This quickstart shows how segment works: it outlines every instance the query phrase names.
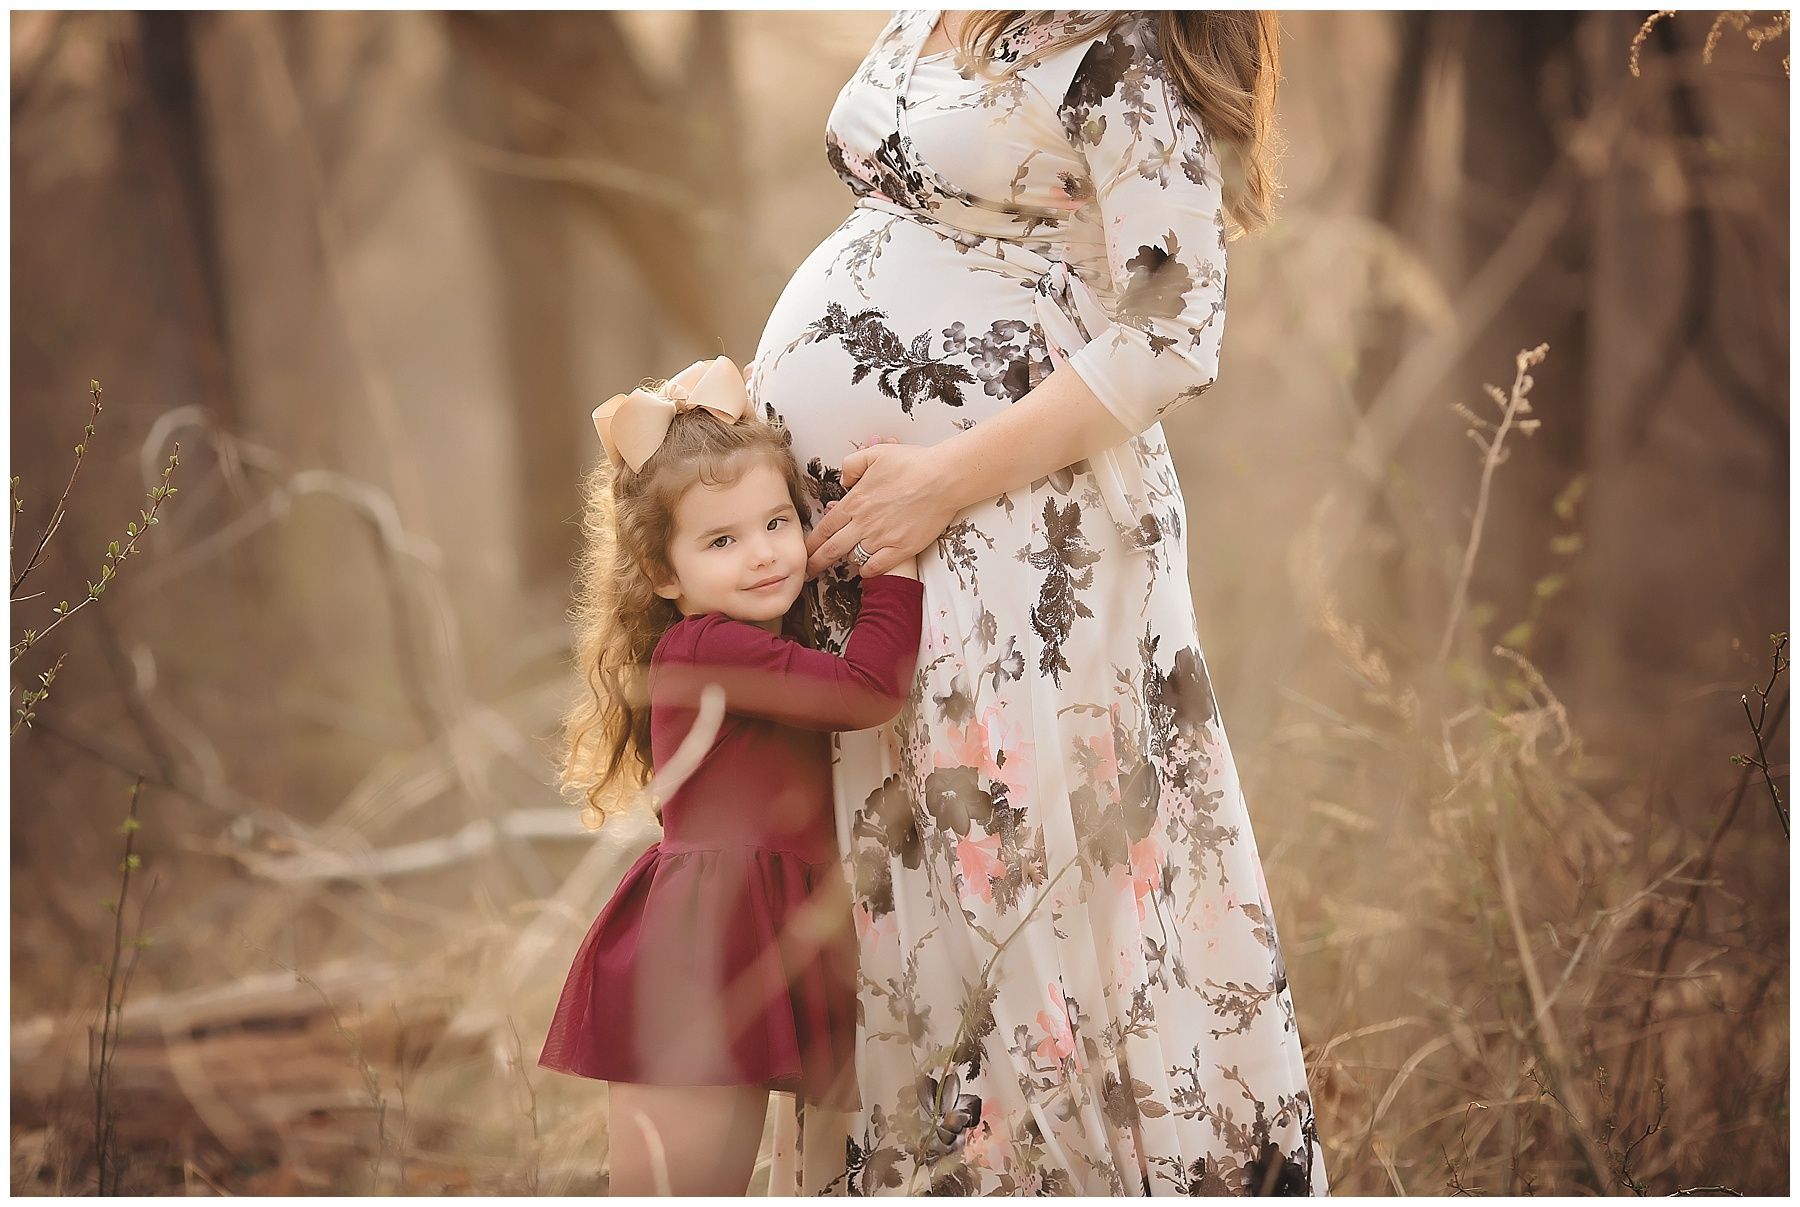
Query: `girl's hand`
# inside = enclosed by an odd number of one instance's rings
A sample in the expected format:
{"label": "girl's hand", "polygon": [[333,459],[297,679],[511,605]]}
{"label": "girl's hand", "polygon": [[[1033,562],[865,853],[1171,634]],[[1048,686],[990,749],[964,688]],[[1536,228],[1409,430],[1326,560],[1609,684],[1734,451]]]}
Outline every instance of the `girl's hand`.
{"label": "girl's hand", "polygon": [[808,536],[808,579],[849,557],[856,542],[874,556],[858,572],[864,579],[887,573],[909,561],[935,541],[962,507],[949,489],[937,448],[884,441],[853,451],[841,466],[841,480],[850,492],[829,506],[817,527]]}

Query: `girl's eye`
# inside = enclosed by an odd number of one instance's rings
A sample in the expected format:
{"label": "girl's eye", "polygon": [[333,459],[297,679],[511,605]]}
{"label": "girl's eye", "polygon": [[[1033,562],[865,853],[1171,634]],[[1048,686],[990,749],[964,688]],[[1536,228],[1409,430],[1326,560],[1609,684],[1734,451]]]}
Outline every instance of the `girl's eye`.
{"label": "girl's eye", "polygon": [[786,523],[788,518],[784,516],[779,516],[770,521],[773,523]]}
{"label": "girl's eye", "polygon": [[724,547],[719,543],[731,539],[728,535],[722,535],[711,542],[710,547],[716,548],[720,548]]}

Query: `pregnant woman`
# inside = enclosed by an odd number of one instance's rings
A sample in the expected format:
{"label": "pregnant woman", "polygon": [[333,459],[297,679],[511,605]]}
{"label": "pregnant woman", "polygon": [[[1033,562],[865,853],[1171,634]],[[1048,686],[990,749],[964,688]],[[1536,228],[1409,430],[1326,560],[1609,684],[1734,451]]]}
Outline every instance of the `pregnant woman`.
{"label": "pregnant woman", "polygon": [[849,216],[800,266],[774,309],[748,377],[753,401],[786,429],[823,503],[808,544],[823,645],[840,651],[858,610],[860,582],[918,554],[926,624],[910,702],[893,724],[833,740],[838,831],[855,891],[861,969],[858,1072],[862,1097],[839,1190],[854,1193],[1144,1194],[1323,1193],[1327,1185],[1286,972],[1252,830],[1201,651],[1187,574],[1186,511],[1160,421],[1214,381],[1224,321],[1225,225],[1259,226],[1274,191],[1267,166],[1276,66],[1274,18],[1254,12],[912,12],[893,18],[835,102],[825,135],[829,162],[857,198]]}

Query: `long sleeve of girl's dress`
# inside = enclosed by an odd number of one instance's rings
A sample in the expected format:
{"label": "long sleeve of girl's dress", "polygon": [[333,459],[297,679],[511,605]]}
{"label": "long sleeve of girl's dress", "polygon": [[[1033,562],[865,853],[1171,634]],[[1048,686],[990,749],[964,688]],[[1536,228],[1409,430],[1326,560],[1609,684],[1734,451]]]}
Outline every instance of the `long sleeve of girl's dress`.
{"label": "long sleeve of girl's dress", "polygon": [[672,649],[654,676],[653,695],[658,702],[692,707],[706,683],[718,683],[726,690],[726,713],[763,718],[806,730],[851,731],[879,726],[897,714],[906,700],[918,658],[922,620],[922,586],[917,580],[884,574],[863,581],[860,613],[841,657],[807,647],[754,625],[715,615],[700,619],[682,648]]}
{"label": "long sleeve of girl's dress", "polygon": [[1112,320],[1067,362],[1115,417],[1132,433],[1141,433],[1176,407],[1202,394],[1217,377],[1225,304],[1225,219],[1219,163],[1209,137],[1180,103],[1175,83],[1157,49],[1151,15],[1131,15],[1087,50],[1060,105],[1059,114],[1070,143],[1083,154],[1105,234],[1107,261],[1116,298]]}

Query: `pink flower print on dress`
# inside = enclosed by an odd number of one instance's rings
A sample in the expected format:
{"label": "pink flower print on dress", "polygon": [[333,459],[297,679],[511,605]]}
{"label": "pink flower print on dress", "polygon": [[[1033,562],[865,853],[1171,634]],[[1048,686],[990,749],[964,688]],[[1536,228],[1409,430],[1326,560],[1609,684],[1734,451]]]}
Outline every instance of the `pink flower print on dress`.
{"label": "pink flower print on dress", "polygon": [[1130,847],[1130,868],[1140,923],[1145,920],[1147,909],[1146,900],[1160,886],[1165,857],[1157,838],[1154,833]]}
{"label": "pink flower print on dress", "polygon": [[870,941],[873,928],[873,914],[860,899],[853,905],[852,914],[853,928],[859,949],[871,947]]}
{"label": "pink flower print on dress", "polygon": [[984,1102],[980,1122],[967,1132],[963,1152],[964,1158],[972,1165],[983,1168],[994,1168],[994,1155],[1003,1154],[1006,1146],[1006,1123],[1003,1110],[992,1095]]}
{"label": "pink flower print on dress", "polygon": [[[1024,724],[1013,721],[1003,707],[995,703],[982,714],[989,749],[994,753],[990,757],[990,765],[994,765],[993,778],[1006,785],[1009,802],[1015,807],[1025,798],[1034,763],[1035,744],[1027,740]],[[1004,766],[998,766],[995,756],[1002,752],[1006,755]]]}
{"label": "pink flower print on dress", "polygon": [[965,890],[987,903],[992,903],[992,879],[1004,877],[1006,869],[998,854],[1000,835],[992,835],[978,840],[972,834],[957,839],[956,852]]}
{"label": "pink flower print on dress", "polygon": [[1204,900],[1200,903],[1198,925],[1199,929],[1206,937],[1206,952],[1217,951],[1220,941],[1219,930],[1220,924],[1237,906],[1235,895],[1228,892]]}
{"label": "pink flower print on dress", "polygon": [[898,915],[890,911],[877,918],[864,902],[855,903],[852,914],[853,924],[859,950],[876,950],[884,943],[894,939],[897,932]]}
{"label": "pink flower print on dress", "polygon": [[[1023,725],[1013,723],[1002,708],[996,705],[962,726],[946,724],[942,740],[933,753],[935,768],[969,767],[981,778],[1005,785],[1009,801],[1016,803],[1024,798],[1031,772],[1033,744],[1025,740]],[[1003,767],[996,758],[1001,751],[1006,755]]]}
{"label": "pink flower print on dress", "polygon": [[1095,761],[1092,773],[1094,782],[1106,792],[1109,800],[1116,802],[1119,798],[1119,770],[1113,738],[1110,731],[1083,739],[1083,745],[1093,752]]}
{"label": "pink flower print on dress", "polygon": [[980,775],[992,778],[997,769],[992,765],[987,730],[979,719],[972,719],[965,725],[946,724],[943,740],[934,751],[934,766],[938,769],[964,767],[972,769]]}
{"label": "pink flower print on dress", "polygon": [[1047,986],[1052,1005],[1052,1010],[1038,1012],[1036,1018],[1038,1026],[1046,1035],[1034,1052],[1039,1060],[1052,1065],[1059,1065],[1065,1060],[1073,1058],[1078,1071],[1082,1068],[1073,1033],[1059,985],[1051,981]]}

